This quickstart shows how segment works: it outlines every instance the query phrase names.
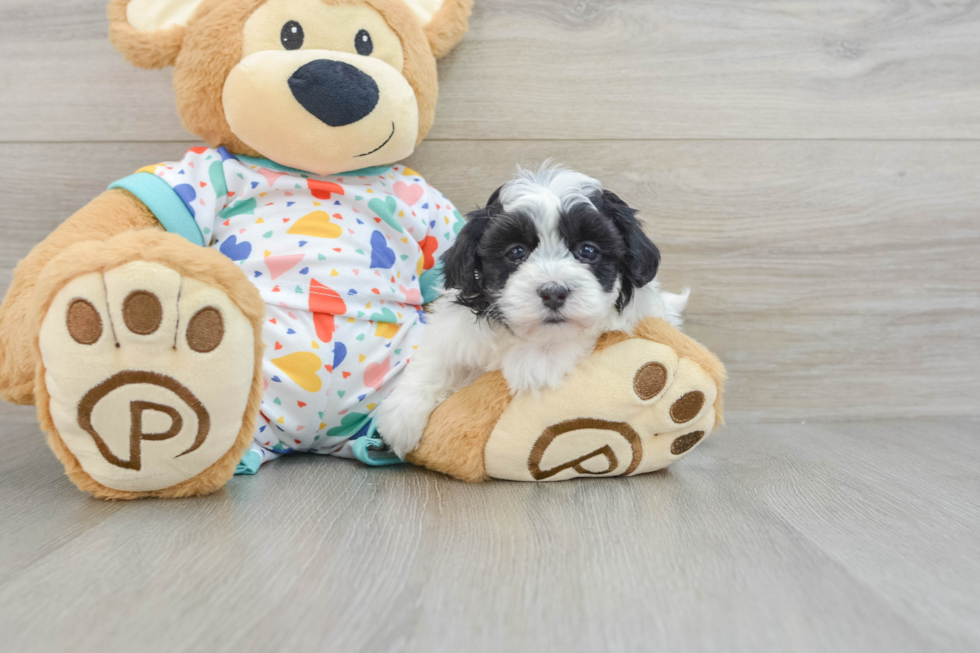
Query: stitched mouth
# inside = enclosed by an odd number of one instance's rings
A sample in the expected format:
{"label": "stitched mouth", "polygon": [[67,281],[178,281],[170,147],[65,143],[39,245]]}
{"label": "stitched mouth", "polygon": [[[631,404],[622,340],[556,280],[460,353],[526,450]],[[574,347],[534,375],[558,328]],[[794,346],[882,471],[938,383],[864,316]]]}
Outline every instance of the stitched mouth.
{"label": "stitched mouth", "polygon": [[374,149],[368,152],[356,156],[353,158],[358,158],[366,156],[374,153],[378,151],[388,144],[393,137],[395,130],[395,124],[396,123],[392,122],[392,127],[391,132],[387,139],[380,145]]}

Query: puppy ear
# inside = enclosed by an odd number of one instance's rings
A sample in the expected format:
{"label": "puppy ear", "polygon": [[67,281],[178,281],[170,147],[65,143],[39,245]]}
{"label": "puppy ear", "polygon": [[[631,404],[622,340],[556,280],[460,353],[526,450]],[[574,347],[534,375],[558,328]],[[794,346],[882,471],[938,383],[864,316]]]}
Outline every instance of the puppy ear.
{"label": "puppy ear", "polygon": [[499,198],[503,188],[503,186],[499,186],[491,195],[487,202],[486,207],[483,211],[489,216],[502,212],[502,206]]}
{"label": "puppy ear", "polygon": [[621,308],[631,300],[635,288],[644,286],[656,277],[660,260],[660,251],[644,232],[641,224],[636,217],[637,211],[630,207],[614,193],[604,189],[598,207],[601,212],[612,220],[623,235],[626,246],[626,252],[622,262],[622,287],[618,307]]}
{"label": "puppy ear", "polygon": [[437,59],[443,57],[459,43],[468,30],[468,20],[472,10],[473,0],[403,0],[417,16],[422,24],[433,54]]}
{"label": "puppy ear", "polygon": [[110,27],[109,34],[110,40],[129,62],[137,67],[151,69],[174,65],[183,43],[186,24],[203,0],[111,0],[108,9]]}
{"label": "puppy ear", "polygon": [[482,270],[478,253],[479,244],[491,221],[491,217],[502,210],[499,198],[503,185],[490,196],[486,207],[470,212],[466,217],[466,223],[457,236],[455,243],[443,256],[445,288],[459,290],[458,300],[461,304],[479,312],[485,311],[489,306],[489,301],[483,292]]}
{"label": "puppy ear", "polygon": [[459,289],[461,297],[475,296],[481,293],[482,283],[479,277],[480,268],[478,253],[478,246],[491,219],[484,208],[468,214],[466,223],[459,233],[453,246],[443,254],[445,282],[446,289]]}

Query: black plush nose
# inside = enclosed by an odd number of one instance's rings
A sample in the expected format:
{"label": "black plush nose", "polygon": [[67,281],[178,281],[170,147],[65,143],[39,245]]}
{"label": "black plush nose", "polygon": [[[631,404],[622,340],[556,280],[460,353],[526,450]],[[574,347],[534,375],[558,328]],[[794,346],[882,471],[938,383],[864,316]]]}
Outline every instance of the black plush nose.
{"label": "black plush nose", "polygon": [[544,305],[552,310],[558,310],[564,305],[570,291],[566,287],[556,283],[549,283],[539,288],[538,293],[541,298]]}
{"label": "black plush nose", "polygon": [[302,66],[289,78],[288,83],[295,98],[309,112],[321,121],[332,127],[338,127],[355,123],[371,113],[377,104],[379,97],[379,88],[373,78],[356,67],[344,62],[325,59],[313,61]]}

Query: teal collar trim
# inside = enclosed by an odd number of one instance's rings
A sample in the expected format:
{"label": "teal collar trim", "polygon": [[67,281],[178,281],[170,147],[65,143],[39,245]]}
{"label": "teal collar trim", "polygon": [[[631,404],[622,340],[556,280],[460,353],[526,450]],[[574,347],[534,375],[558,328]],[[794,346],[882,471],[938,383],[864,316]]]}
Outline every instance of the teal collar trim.
{"label": "teal collar trim", "polygon": [[237,159],[245,163],[275,171],[288,173],[304,177],[317,176],[313,173],[281,165],[267,158],[261,158],[242,155],[232,155]]}
{"label": "teal collar trim", "polygon": [[[253,165],[278,172],[282,172],[292,174],[306,178],[319,176],[314,173],[281,165],[269,159],[242,155],[232,155],[237,159],[247,164]],[[366,176],[380,174],[389,170],[392,166],[384,165],[337,173],[330,176]]]}

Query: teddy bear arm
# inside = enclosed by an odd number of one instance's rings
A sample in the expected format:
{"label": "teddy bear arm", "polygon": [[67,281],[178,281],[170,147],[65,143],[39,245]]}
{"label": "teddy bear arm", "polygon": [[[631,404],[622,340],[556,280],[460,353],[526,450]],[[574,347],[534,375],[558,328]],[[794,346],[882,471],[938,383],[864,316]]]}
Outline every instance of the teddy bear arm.
{"label": "teddy bear arm", "polygon": [[128,191],[117,189],[104,192],[65,221],[32,250],[16,267],[12,282],[0,307],[0,399],[19,404],[34,404],[35,349],[33,343],[37,335],[34,317],[35,285],[42,271],[53,258],[68,246],[85,241],[103,241],[125,231],[134,229],[159,228],[159,223],[148,208]]}

